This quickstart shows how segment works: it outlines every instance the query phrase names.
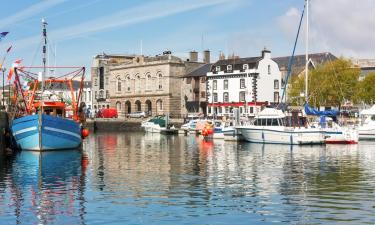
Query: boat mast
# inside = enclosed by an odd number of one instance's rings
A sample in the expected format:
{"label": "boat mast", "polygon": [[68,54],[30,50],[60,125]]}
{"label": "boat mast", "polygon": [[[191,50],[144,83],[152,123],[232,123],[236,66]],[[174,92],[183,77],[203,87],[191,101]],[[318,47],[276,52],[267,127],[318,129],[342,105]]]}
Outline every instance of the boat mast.
{"label": "boat mast", "polygon": [[41,89],[43,95],[44,89],[44,77],[46,74],[46,64],[47,50],[46,52],[47,44],[47,36],[46,27],[47,23],[43,17],[42,22],[42,27],[43,31],[42,33],[43,37],[43,41],[44,41],[42,50],[43,58],[43,70],[41,82]]}
{"label": "boat mast", "polygon": [[306,37],[305,44],[305,101],[307,104],[308,100],[308,70],[309,58],[308,53],[309,29],[309,0],[305,0],[306,4],[306,34],[305,39]]}

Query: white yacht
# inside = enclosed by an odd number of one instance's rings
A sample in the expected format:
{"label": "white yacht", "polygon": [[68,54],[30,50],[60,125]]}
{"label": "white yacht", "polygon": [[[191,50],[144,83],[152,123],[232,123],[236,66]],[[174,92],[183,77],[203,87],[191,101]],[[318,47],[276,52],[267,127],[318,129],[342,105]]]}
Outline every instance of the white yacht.
{"label": "white yacht", "polygon": [[178,129],[174,127],[175,126],[169,124],[169,120],[167,116],[159,116],[154,118],[153,118],[146,121],[142,122],[141,127],[143,127],[146,132],[153,133],[173,134],[176,134],[178,131]]}
{"label": "white yacht", "polygon": [[286,117],[284,113],[280,110],[272,108],[266,108],[260,112],[250,124],[246,125],[236,126],[236,128],[241,134],[246,141],[257,143],[278,144],[289,144],[293,145],[312,144],[325,144],[325,131],[318,128],[302,127],[290,127],[286,126]]}
{"label": "white yacht", "polygon": [[364,110],[361,111],[360,114],[362,121],[361,125],[358,127],[359,133],[359,139],[368,139],[375,140],[375,105],[373,105],[370,109]]}

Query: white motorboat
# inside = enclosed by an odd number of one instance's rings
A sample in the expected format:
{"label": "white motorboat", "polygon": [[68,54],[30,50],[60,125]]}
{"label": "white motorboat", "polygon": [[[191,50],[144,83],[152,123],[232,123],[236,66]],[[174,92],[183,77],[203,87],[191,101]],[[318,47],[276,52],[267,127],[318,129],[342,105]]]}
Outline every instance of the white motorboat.
{"label": "white motorboat", "polygon": [[304,145],[303,144],[325,144],[325,131],[321,129],[317,128],[305,127],[290,127],[286,126],[286,117],[284,113],[280,110],[272,108],[266,108],[258,114],[255,118],[250,124],[246,125],[236,126],[235,128],[239,131],[246,141],[256,143],[279,144]]}
{"label": "white motorboat", "polygon": [[359,139],[364,140],[364,139],[371,140],[375,140],[375,105],[373,105],[370,109],[362,110],[360,113],[361,119],[362,117],[362,122],[360,126],[358,127],[359,133]]}
{"label": "white motorboat", "polygon": [[141,127],[143,127],[146,132],[153,133],[173,134],[177,134],[178,133],[178,129],[168,123],[168,118],[164,116],[159,116],[154,118],[153,118],[146,121],[142,122]]}

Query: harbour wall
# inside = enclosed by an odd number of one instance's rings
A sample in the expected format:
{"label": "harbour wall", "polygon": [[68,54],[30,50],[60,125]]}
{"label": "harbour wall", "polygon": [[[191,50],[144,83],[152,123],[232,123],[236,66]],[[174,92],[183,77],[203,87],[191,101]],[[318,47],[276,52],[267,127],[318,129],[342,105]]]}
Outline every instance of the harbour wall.
{"label": "harbour wall", "polygon": [[8,114],[8,113],[4,111],[0,111],[0,154],[2,155],[4,152],[6,145],[5,147],[6,141],[6,135],[5,135],[8,130],[9,125]]}
{"label": "harbour wall", "polygon": [[[143,130],[141,126],[142,120],[138,119],[122,120],[124,119],[97,119],[93,120],[88,120],[86,123],[86,127],[91,131],[141,131]],[[183,120],[171,120],[171,124],[175,125],[174,126],[179,128],[183,124]]]}

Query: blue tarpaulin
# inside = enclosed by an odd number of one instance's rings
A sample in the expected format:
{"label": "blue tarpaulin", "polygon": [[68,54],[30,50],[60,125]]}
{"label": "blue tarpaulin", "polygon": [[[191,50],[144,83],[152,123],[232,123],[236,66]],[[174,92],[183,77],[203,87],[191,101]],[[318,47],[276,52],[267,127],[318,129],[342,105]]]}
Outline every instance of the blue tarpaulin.
{"label": "blue tarpaulin", "polygon": [[323,116],[336,117],[339,113],[339,111],[337,110],[332,110],[320,111],[313,108],[307,104],[305,104],[304,109],[306,114],[309,115]]}

